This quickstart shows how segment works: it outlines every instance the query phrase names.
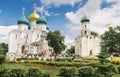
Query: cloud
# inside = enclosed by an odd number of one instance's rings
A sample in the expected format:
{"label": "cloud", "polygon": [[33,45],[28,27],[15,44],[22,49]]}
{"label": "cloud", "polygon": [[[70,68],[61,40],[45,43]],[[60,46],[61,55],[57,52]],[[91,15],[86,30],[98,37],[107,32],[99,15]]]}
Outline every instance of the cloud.
{"label": "cloud", "polygon": [[0,29],[0,43],[5,42],[3,43],[8,43],[8,34],[11,30],[19,28],[17,26],[17,25],[6,26],[2,26],[1,24]]}
{"label": "cloud", "polygon": [[42,7],[37,7],[36,10],[41,13],[46,15],[47,16],[51,16],[51,15],[48,10],[46,10],[44,6],[40,6]]}
{"label": "cloud", "polygon": [[62,5],[68,5],[73,6],[77,3],[81,1],[82,0],[63,0],[65,1],[61,0],[40,0],[41,3],[45,6],[49,6],[54,5],[52,6],[58,7]]}
{"label": "cloud", "polygon": [[[106,7],[103,9],[101,9],[101,5],[103,0],[88,0],[88,2],[83,7],[78,9],[79,10],[67,12],[65,15],[68,20],[73,24],[79,25],[77,26],[73,27],[69,27],[69,30],[73,29],[71,30],[76,31],[81,31],[79,30],[80,28],[79,27],[80,25],[79,26],[80,22],[80,17],[81,19],[84,13],[83,14],[83,10],[87,10],[86,13],[88,17],[90,20],[90,26],[92,30],[98,32],[100,34],[104,33],[104,32],[106,29],[108,24],[112,24],[114,27],[118,25],[120,25],[120,21],[119,23],[120,17],[120,9],[118,8],[120,8],[119,4],[120,6],[120,1],[118,0],[108,0],[105,2],[114,2],[116,3],[110,6],[111,7]],[[77,27],[79,28],[79,29],[78,30]]]}
{"label": "cloud", "polygon": [[65,45],[69,47],[73,45],[74,43],[74,38],[73,40],[70,36],[66,35],[65,36]]}

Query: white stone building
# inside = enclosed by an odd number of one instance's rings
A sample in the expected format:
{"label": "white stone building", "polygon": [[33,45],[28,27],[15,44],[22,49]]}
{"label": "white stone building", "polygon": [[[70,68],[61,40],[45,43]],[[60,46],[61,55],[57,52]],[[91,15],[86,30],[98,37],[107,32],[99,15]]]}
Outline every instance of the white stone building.
{"label": "white stone building", "polygon": [[90,25],[90,21],[84,14],[84,16],[81,20],[81,27],[82,25],[81,35],[76,38],[75,41],[75,54],[81,57],[86,57],[99,55],[97,54],[100,53],[101,49],[100,45],[101,39],[100,37],[95,35],[91,34]]}
{"label": "white stone building", "polygon": [[9,59],[11,61],[16,60],[18,58],[23,58],[27,57],[30,58],[34,58],[38,57],[45,58],[45,59],[49,58],[52,53],[53,48],[52,50],[52,48],[48,46],[48,41],[46,39],[46,34],[48,31],[47,23],[46,19],[41,16],[42,15],[37,14],[36,10],[34,10],[34,12],[29,15],[29,20],[27,20],[24,14],[24,10],[23,12],[23,16],[19,18],[17,23],[18,27],[18,29],[10,31],[9,34],[9,50],[7,54],[7,59]]}

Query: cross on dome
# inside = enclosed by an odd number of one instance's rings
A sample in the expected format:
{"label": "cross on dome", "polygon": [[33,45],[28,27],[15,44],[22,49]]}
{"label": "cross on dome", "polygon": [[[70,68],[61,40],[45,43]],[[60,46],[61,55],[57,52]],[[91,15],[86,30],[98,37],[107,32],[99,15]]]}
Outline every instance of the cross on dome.
{"label": "cross on dome", "polygon": [[23,16],[24,15],[25,9],[23,6],[22,11]]}

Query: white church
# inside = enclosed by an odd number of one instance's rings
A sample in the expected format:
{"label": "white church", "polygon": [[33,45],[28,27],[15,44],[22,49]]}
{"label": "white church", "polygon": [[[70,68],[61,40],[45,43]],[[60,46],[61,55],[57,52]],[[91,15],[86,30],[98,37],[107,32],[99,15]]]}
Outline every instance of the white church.
{"label": "white church", "polygon": [[100,53],[101,49],[101,45],[100,47],[101,40],[100,36],[96,36],[92,34],[91,33],[90,25],[90,21],[86,15],[85,14],[83,18],[81,18],[81,24],[82,28],[80,36],[77,36],[76,40],[75,38],[75,55],[82,57],[87,57],[99,55],[97,54]]}
{"label": "white church", "polygon": [[9,32],[9,40],[8,45],[9,43],[9,48],[8,48],[9,50],[7,54],[7,59],[9,59],[11,61],[16,60],[18,58],[39,58],[37,57],[46,58],[50,58],[51,55],[53,51],[53,48],[49,46],[48,45],[48,41],[46,39],[47,36],[46,35],[49,30],[48,31],[47,23],[46,19],[37,13],[35,9],[34,8],[34,12],[29,15],[29,19],[26,18],[24,14],[24,10],[23,8],[23,13],[22,17],[19,18],[17,22],[18,28],[18,29],[13,30]]}

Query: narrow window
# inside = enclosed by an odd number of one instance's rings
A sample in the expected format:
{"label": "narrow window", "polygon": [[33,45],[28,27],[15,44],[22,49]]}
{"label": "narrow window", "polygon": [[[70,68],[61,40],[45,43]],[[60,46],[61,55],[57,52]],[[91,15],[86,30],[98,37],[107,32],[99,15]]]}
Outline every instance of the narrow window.
{"label": "narrow window", "polygon": [[87,31],[85,31],[85,36],[87,33]]}
{"label": "narrow window", "polygon": [[16,35],[16,40],[17,38],[17,33]]}
{"label": "narrow window", "polygon": [[86,30],[86,26],[85,24],[85,28]]}
{"label": "narrow window", "polygon": [[39,38],[39,34],[37,34],[38,39]]}

